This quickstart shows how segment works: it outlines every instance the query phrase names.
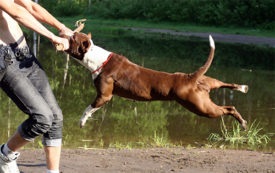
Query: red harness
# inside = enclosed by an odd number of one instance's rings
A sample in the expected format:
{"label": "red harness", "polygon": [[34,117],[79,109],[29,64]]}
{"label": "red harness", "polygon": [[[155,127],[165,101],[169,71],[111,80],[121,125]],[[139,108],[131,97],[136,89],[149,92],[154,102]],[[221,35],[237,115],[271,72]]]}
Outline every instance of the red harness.
{"label": "red harness", "polygon": [[92,72],[91,73],[93,74],[97,72],[103,68],[109,61],[112,57],[113,55],[113,53],[111,53],[108,57],[106,61],[104,61],[102,65]]}

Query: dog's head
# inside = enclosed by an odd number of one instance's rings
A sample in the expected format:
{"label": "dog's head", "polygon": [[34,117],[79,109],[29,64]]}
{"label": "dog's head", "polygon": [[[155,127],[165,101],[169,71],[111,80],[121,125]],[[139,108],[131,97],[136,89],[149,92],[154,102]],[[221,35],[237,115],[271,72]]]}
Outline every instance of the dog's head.
{"label": "dog's head", "polygon": [[87,34],[76,32],[72,35],[73,36],[68,37],[70,46],[68,50],[66,50],[67,53],[73,57],[79,60],[83,60],[85,54],[89,49],[92,45],[93,44],[91,40],[91,33]]}

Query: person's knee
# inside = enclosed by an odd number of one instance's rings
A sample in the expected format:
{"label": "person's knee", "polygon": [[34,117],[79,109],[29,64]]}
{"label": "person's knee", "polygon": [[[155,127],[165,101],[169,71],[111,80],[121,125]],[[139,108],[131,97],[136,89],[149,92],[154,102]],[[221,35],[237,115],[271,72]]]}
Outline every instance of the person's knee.
{"label": "person's knee", "polygon": [[38,114],[30,116],[30,118],[23,122],[19,128],[18,130],[22,137],[26,139],[27,140],[32,140],[38,136],[43,134],[47,133],[52,126],[53,122],[53,115],[49,113],[48,114],[38,115]]}
{"label": "person's knee", "polygon": [[48,116],[43,116],[38,119],[37,119],[36,123],[33,124],[34,128],[40,133],[38,134],[43,134],[47,132],[51,127],[53,122],[53,116],[51,115],[46,115]]}
{"label": "person's knee", "polygon": [[62,143],[62,136],[63,121],[63,117],[62,113],[60,114],[54,114],[54,119],[51,127],[48,132],[43,135],[42,144],[46,146],[60,146]]}
{"label": "person's knee", "polygon": [[58,126],[63,126],[63,114],[61,110],[58,111],[53,114],[53,122],[55,123],[56,121],[56,124],[60,125]]}
{"label": "person's knee", "polygon": [[52,126],[50,130],[49,129],[49,133],[51,133],[53,137],[57,139],[62,138],[62,134],[63,122],[63,117],[62,113],[60,114],[58,114],[54,115],[54,118]]}

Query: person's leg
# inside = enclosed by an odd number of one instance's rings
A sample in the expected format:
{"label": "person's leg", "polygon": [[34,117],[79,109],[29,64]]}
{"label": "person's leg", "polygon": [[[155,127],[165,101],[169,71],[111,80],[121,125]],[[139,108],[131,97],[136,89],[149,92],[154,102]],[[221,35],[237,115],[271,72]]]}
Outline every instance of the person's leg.
{"label": "person's leg", "polygon": [[28,143],[31,142],[25,139],[20,135],[18,131],[16,131],[14,135],[8,140],[7,145],[8,147],[11,151],[15,152],[17,151]]}
{"label": "person's leg", "polygon": [[0,146],[0,173],[18,173],[20,172],[16,163],[16,161],[20,154],[19,152],[16,152],[17,150],[29,142],[22,138],[18,132],[16,132],[10,139],[7,143]]}
{"label": "person's leg", "polygon": [[62,112],[58,104],[49,84],[47,77],[44,71],[42,70],[38,61],[36,61],[37,65],[33,65],[36,66],[35,73],[29,77],[32,81],[34,85],[39,91],[39,92],[49,106],[53,114],[53,119],[51,128],[44,134],[43,135],[42,142],[44,146],[44,150],[46,155],[47,167],[48,171],[51,169],[52,173],[56,172],[59,172],[59,168],[61,152],[62,138],[63,116]]}
{"label": "person's leg", "polygon": [[28,76],[29,78],[37,89],[51,110],[53,116],[52,123],[50,128],[47,132],[43,134],[42,143],[44,145],[44,149],[46,157],[47,166],[48,172],[51,171],[51,173],[55,173],[59,172],[59,167],[61,154],[62,138],[63,116],[62,112],[58,104],[49,84],[48,79],[45,73],[42,69],[37,59],[34,63],[33,67],[35,72]]}
{"label": "person's leg", "polygon": [[60,158],[61,154],[61,146],[44,146],[44,150],[46,155],[47,168],[48,170],[59,171]]}
{"label": "person's leg", "polygon": [[[3,173],[19,173],[19,170],[17,166],[16,161],[20,154],[17,150],[29,142],[29,141],[24,139],[19,133],[18,130],[9,140],[7,143],[0,146],[0,172]],[[0,45],[0,52],[1,58],[11,58],[14,60],[15,60],[11,47],[7,46]],[[11,68],[7,66],[7,72],[9,68],[9,70],[8,74],[13,74],[13,72],[18,71],[14,69],[16,68]],[[12,91],[12,87],[9,85],[5,85],[9,87],[9,91]],[[1,81],[1,88],[5,87]],[[1,79],[5,76],[6,72],[5,74],[1,75]],[[12,60],[11,59],[8,61],[12,62]],[[0,60],[3,61],[3,59]]]}
{"label": "person's leg", "polygon": [[[13,90],[16,94],[19,90],[22,95],[18,94],[16,103],[21,107],[23,105],[20,100],[21,99],[23,100],[29,98],[30,101],[35,103],[30,104],[30,102],[24,101],[26,108],[30,105],[35,107],[28,107],[31,108],[37,107],[32,111],[28,111],[34,114],[29,114],[29,118],[21,124],[15,134],[10,138],[6,144],[1,146],[1,150],[0,155],[1,155],[0,166],[0,173],[20,173],[16,164],[16,160],[19,155],[18,151],[21,147],[25,145],[31,141],[36,137],[47,132],[51,126],[52,122],[52,113],[49,107],[42,105],[48,105],[45,103],[43,103],[43,99],[35,94],[34,90],[31,89],[31,85],[23,85],[29,82],[22,77],[14,77],[14,81],[18,80],[18,82],[10,82],[15,85],[3,87],[3,91],[6,89],[10,91],[8,95],[14,95],[10,98],[16,98],[12,91],[11,86],[14,86]],[[27,109],[25,110],[23,109],[24,112],[28,112]],[[20,90],[23,88],[24,91]]]}
{"label": "person's leg", "polygon": [[[18,128],[16,133],[9,139],[8,143],[12,150],[16,151],[24,145],[23,143],[27,143],[27,141],[33,141],[35,137],[40,136],[38,135],[44,134],[50,129],[53,121],[53,114],[48,104],[47,103],[25,74],[17,71],[16,68],[12,67],[8,69],[6,74],[4,78],[1,82],[1,86],[3,90],[14,102],[23,112],[29,115],[29,118],[24,121]],[[17,133],[25,140],[21,140],[17,143],[12,144],[14,140],[12,139],[15,138],[20,139]]]}
{"label": "person's leg", "polygon": [[[31,141],[37,136],[41,134],[46,134],[53,125],[53,120],[59,119],[62,123],[62,118],[59,118],[60,116],[53,115],[52,111],[53,107],[47,103],[46,99],[41,96],[40,90],[34,85],[39,84],[39,76],[33,76],[32,81],[28,78],[33,73],[28,73],[28,69],[22,68],[21,72],[18,72],[18,67],[10,67],[11,72],[8,71],[6,75],[1,83],[2,88],[7,94],[17,105],[22,111],[30,115],[28,119],[20,125],[17,132],[11,137],[7,143],[7,145],[10,150],[15,152],[30,141]],[[44,150],[46,151],[47,163],[52,165],[47,167],[49,169],[55,169],[59,167],[60,152],[61,146],[61,141],[58,145],[54,151],[51,149]],[[61,140],[62,133],[61,131],[58,137],[60,142]],[[16,63],[12,65],[16,66]],[[31,82],[35,80],[37,82]],[[62,124],[61,122],[56,124]],[[56,154],[50,154],[54,152]],[[50,164],[55,162],[56,164]],[[62,128],[62,126],[58,129]],[[52,159],[55,158],[55,160]]]}

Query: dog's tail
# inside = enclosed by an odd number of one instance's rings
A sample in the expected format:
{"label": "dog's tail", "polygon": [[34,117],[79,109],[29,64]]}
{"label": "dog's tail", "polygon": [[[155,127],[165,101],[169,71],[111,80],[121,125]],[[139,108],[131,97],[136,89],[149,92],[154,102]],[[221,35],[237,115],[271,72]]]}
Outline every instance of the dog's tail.
{"label": "dog's tail", "polygon": [[209,40],[211,49],[207,60],[206,63],[195,72],[191,75],[195,82],[199,77],[200,77],[206,73],[210,66],[213,60],[214,56],[215,48],[215,44],[213,39],[211,35],[209,35]]}

